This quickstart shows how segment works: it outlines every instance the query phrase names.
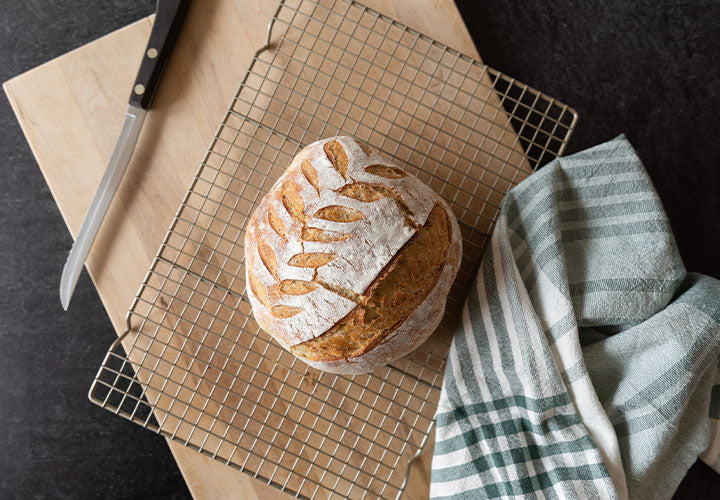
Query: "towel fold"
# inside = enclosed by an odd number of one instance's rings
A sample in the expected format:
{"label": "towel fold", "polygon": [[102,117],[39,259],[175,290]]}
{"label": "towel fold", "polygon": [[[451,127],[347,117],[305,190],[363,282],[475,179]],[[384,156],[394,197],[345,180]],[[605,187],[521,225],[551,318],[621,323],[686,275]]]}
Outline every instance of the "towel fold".
{"label": "towel fold", "polygon": [[504,200],[495,230],[462,313],[462,322],[453,338],[436,418],[436,439],[431,478],[431,498],[604,498],[669,499],[698,456],[720,473],[720,282],[710,277],[686,273],[666,215],[643,166],[629,142],[622,137],[549,164],[510,191]]}

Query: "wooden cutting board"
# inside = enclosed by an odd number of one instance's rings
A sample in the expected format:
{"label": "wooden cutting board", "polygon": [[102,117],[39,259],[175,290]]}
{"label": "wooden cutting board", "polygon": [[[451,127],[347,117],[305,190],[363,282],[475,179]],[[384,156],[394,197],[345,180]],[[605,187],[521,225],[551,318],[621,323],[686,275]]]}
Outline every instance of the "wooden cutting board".
{"label": "wooden cutting board", "polygon": [[[88,259],[88,269],[117,333],[124,331],[126,311],[143,278],[175,212],[252,57],[265,40],[267,24],[277,4],[266,0],[204,0],[194,2],[144,128],[129,168]],[[5,91],[70,232],[75,235],[101,177],[121,128],[128,97],[153,22],[148,17],[40,66],[5,83]],[[168,444],[194,498],[277,498],[290,497],[248,476],[169,440]],[[364,0],[367,5],[451,47],[480,59],[453,0]],[[420,463],[413,468],[405,499],[427,498],[432,443],[428,444]]]}

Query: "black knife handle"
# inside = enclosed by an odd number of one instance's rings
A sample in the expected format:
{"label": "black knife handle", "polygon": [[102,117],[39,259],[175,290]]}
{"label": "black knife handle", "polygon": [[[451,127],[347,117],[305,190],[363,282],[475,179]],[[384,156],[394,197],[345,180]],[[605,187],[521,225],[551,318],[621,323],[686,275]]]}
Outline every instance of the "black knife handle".
{"label": "black knife handle", "polygon": [[148,42],[130,97],[130,103],[145,109],[149,109],[154,95],[159,85],[161,78],[180,32],[182,25],[191,2],[191,0],[157,0],[156,14]]}

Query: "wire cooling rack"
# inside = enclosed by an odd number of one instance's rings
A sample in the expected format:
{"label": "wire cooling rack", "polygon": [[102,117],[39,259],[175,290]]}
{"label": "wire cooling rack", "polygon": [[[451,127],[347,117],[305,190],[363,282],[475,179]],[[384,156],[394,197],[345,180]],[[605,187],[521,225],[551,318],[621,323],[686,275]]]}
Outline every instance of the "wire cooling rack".
{"label": "wire cooling rack", "polygon": [[[561,154],[576,122],[576,112],[557,101],[364,6],[348,0],[282,0],[268,28],[267,45],[256,54],[128,312],[126,332],[111,346],[90,390],[90,399],[104,408],[261,479],[293,495],[311,498],[398,498],[406,485],[408,468],[431,433],[451,333],[506,191],[538,166]],[[447,313],[437,333],[414,353],[370,374],[349,376],[321,373],[295,359],[257,327],[245,294],[243,236],[246,221],[256,205],[301,147],[319,138],[342,134],[353,135],[372,145],[443,195],[460,221],[464,247],[463,263],[449,298]]]}

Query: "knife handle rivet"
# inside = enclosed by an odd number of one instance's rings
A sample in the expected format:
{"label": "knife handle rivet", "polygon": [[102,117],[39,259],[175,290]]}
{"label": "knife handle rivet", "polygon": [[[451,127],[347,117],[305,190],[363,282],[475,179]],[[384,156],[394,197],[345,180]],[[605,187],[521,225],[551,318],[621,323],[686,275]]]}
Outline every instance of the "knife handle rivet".
{"label": "knife handle rivet", "polygon": [[155,59],[158,55],[158,53],[157,49],[153,48],[151,48],[147,50],[147,57],[151,59]]}
{"label": "knife handle rivet", "polygon": [[142,95],[145,91],[145,86],[141,84],[137,84],[134,88],[134,92],[138,95]]}

